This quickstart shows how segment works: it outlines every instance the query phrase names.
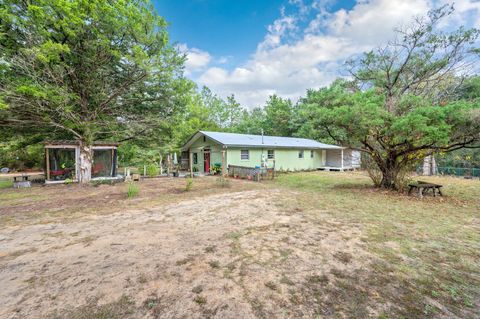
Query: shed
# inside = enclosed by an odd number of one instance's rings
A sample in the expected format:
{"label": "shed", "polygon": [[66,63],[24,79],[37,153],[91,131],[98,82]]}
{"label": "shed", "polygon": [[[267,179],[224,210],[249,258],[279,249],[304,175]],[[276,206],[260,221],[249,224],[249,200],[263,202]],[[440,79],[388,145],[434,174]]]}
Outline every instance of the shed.
{"label": "shed", "polygon": [[[45,147],[45,165],[46,183],[63,183],[67,180],[74,182],[78,182],[80,166],[80,141],[62,140],[60,141],[47,141],[44,143]],[[98,141],[93,143],[92,148],[93,152],[92,161],[91,180],[108,179],[112,179],[117,177],[117,153],[118,143],[110,142]]]}

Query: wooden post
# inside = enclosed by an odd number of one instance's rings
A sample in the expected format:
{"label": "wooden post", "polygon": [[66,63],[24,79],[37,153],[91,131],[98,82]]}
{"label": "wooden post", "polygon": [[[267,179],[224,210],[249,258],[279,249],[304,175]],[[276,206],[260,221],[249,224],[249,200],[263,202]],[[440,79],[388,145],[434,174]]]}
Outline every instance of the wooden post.
{"label": "wooden post", "polygon": [[49,180],[50,180],[50,170],[49,153],[49,149],[47,148],[45,148],[46,158],[46,175],[47,173],[46,179]]}
{"label": "wooden post", "polygon": [[171,153],[167,154],[167,177],[170,177],[170,154]]}
{"label": "wooden post", "polygon": [[275,177],[275,159],[273,159],[273,164],[272,177],[272,181]]}
{"label": "wooden post", "polygon": [[144,165],[144,169],[143,176],[145,177],[147,175],[146,172],[146,165]]}
{"label": "wooden post", "polygon": [[160,155],[159,165],[160,171],[160,175],[164,174],[163,173],[163,165],[162,167],[163,157],[161,153]]}
{"label": "wooden post", "polygon": [[189,151],[189,163],[190,177],[192,178],[194,177],[193,170],[193,154],[190,148]]}
{"label": "wooden post", "polygon": [[226,167],[225,154],[225,149],[223,149],[222,152],[222,177],[225,177],[226,168],[225,165]]}

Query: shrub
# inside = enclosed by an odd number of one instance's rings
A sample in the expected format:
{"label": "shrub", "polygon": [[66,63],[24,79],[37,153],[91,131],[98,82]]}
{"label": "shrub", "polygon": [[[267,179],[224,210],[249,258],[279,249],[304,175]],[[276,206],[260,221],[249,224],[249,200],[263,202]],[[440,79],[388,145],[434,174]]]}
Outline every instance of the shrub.
{"label": "shrub", "polygon": [[146,167],[146,172],[149,177],[153,177],[158,176],[159,172],[159,168],[155,164],[151,164]]}
{"label": "shrub", "polygon": [[129,198],[133,198],[137,196],[139,192],[139,188],[137,184],[133,182],[129,182],[128,184],[127,197]]}
{"label": "shrub", "polygon": [[222,168],[220,163],[215,163],[210,169],[211,173],[215,175],[219,174],[220,172],[221,174]]}
{"label": "shrub", "polygon": [[187,191],[187,192],[192,190],[193,184],[193,179],[190,177],[189,176],[186,180],[185,191]]}

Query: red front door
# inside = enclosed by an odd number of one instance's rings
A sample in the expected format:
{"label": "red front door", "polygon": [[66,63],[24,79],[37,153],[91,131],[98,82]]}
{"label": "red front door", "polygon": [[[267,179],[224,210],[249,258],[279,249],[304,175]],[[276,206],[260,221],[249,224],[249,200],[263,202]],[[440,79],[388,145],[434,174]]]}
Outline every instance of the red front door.
{"label": "red front door", "polygon": [[204,171],[205,173],[209,173],[210,169],[210,152],[205,151],[204,154]]}

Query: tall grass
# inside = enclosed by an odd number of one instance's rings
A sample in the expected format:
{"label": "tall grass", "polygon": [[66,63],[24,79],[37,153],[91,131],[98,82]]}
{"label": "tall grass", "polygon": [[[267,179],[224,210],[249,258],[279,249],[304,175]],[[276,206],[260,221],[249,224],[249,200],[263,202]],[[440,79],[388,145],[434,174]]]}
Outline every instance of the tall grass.
{"label": "tall grass", "polygon": [[186,179],[185,191],[187,191],[187,192],[192,190],[193,186],[193,180],[191,177]]}
{"label": "tall grass", "polygon": [[139,188],[137,184],[133,182],[129,182],[128,185],[127,194],[127,198],[131,199],[137,196],[139,192]]}

